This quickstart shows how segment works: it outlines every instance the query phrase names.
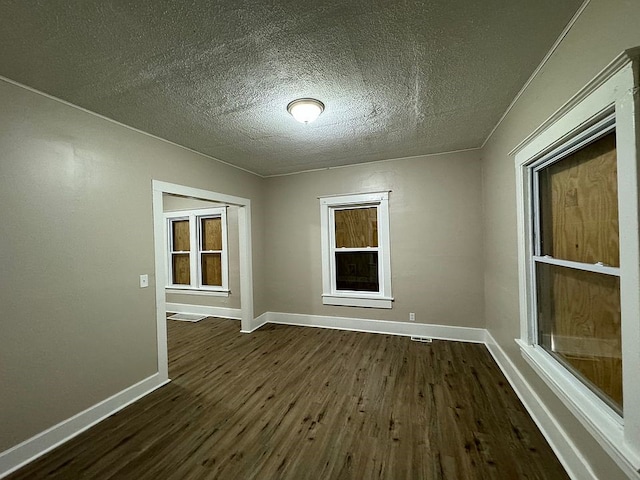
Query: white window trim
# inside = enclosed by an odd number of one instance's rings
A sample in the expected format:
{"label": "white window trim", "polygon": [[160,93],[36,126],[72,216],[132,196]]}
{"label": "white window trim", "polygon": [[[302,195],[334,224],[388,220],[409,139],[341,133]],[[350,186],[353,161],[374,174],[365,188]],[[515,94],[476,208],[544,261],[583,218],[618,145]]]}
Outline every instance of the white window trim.
{"label": "white window trim", "polygon": [[[392,308],[393,297],[391,291],[390,233],[389,228],[389,191],[319,197],[320,203],[322,263],[322,273],[323,285],[322,302],[326,305],[351,306],[375,308]],[[373,249],[379,252],[378,265],[378,277],[380,288],[380,292],[338,291],[335,282],[335,260],[332,245],[335,245],[334,210],[340,207],[365,207],[368,206],[376,206],[378,218],[378,247]]]}
{"label": "white window trim", "polygon": [[[636,379],[640,368],[640,259],[638,225],[638,176],[639,168],[638,147],[640,135],[638,69],[639,48],[623,53],[572,99],[511,152],[515,157],[517,198],[520,316],[520,338],[516,340],[526,360],[624,471],[631,476],[640,472],[640,382]],[[534,214],[532,200],[536,194],[533,181],[534,167],[542,168],[545,158],[559,149],[576,144],[573,140],[587,137],[590,129],[596,128],[611,112],[615,113],[615,127],[617,144],[620,248],[620,269],[596,265],[594,271],[620,276],[621,297],[624,416],[619,415],[548,353],[537,344],[535,285],[533,268],[536,251],[533,238]]]}
{"label": "white window trim", "polygon": [[225,289],[209,290],[199,290],[190,288],[182,288],[166,287],[165,292],[168,294],[184,294],[202,296],[229,297],[230,290]]}
{"label": "white window trim", "polygon": [[[230,292],[228,288],[228,249],[227,226],[227,210],[225,206],[205,209],[183,210],[164,213],[166,248],[165,262],[167,275],[165,289],[166,293],[175,293],[204,295],[228,297]],[[220,217],[222,228],[222,247],[221,254],[222,286],[201,285],[200,238],[200,218]],[[172,254],[170,247],[172,242],[171,235],[170,222],[179,219],[189,220],[190,244],[190,285],[172,284],[172,277],[171,258]]]}

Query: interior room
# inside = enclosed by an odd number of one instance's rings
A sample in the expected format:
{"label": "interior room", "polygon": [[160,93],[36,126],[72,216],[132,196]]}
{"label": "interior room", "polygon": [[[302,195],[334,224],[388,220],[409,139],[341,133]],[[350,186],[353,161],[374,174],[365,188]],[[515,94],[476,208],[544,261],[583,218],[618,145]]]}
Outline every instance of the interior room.
{"label": "interior room", "polygon": [[[640,280],[638,174],[640,139],[640,3],[636,0],[334,2],[262,1],[9,1],[0,4],[0,246],[2,329],[0,349],[0,478],[144,478],[311,478],[558,478],[615,480],[640,477]],[[189,415],[180,421],[234,437],[199,438],[218,459],[172,444],[172,455],[199,460],[195,467],[182,460],[171,472],[150,470],[141,458],[173,459],[140,426],[165,418],[163,436],[183,438],[171,429],[177,404]],[[473,427],[469,438],[453,433],[478,398],[489,403],[496,396],[495,424]],[[66,453],[88,457],[93,439],[114,442],[109,466],[101,470],[69,460]],[[346,429],[344,419],[377,409],[386,435]],[[272,394],[280,407],[253,417],[238,416],[229,405],[266,398]],[[447,384],[450,396],[436,397],[438,421],[419,406],[425,389]],[[297,418],[314,428],[315,451],[294,437]],[[249,433],[268,426],[281,413],[282,425],[271,437]],[[286,395],[306,400],[318,415],[308,418]],[[127,461],[117,456],[127,441],[134,453]],[[509,444],[509,455],[484,445]],[[385,388],[387,378],[408,382]],[[300,453],[293,460],[278,456],[287,451]],[[439,453],[449,448],[470,459]]]}

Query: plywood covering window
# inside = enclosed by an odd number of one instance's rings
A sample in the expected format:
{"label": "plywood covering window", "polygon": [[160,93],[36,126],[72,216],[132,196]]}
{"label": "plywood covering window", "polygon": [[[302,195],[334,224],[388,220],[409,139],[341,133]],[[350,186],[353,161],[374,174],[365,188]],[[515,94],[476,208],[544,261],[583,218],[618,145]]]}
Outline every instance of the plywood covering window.
{"label": "plywood covering window", "polygon": [[190,285],[190,243],[189,222],[189,218],[176,218],[171,221],[170,251],[171,263],[171,275],[173,284],[186,285]]}
{"label": "plywood covering window", "polygon": [[167,222],[168,242],[168,275],[167,288],[227,292],[228,284],[226,208],[207,209],[164,213]]}
{"label": "plywood covering window", "polygon": [[323,274],[323,303],[332,305],[361,306],[379,308],[392,308],[389,239],[388,192],[377,193],[324,197],[320,199],[321,210]]}
{"label": "plywood covering window", "polygon": [[594,139],[569,155],[553,158],[534,170],[534,182],[538,195],[534,210],[537,214],[534,263],[537,293],[538,343],[620,414],[623,408],[621,330],[617,170],[615,132],[611,131]]}
{"label": "plywood covering window", "polygon": [[209,216],[207,217],[198,217],[200,229],[199,251],[200,279],[202,285],[211,286],[222,286],[222,261],[223,247],[222,242],[222,218],[217,216]]}

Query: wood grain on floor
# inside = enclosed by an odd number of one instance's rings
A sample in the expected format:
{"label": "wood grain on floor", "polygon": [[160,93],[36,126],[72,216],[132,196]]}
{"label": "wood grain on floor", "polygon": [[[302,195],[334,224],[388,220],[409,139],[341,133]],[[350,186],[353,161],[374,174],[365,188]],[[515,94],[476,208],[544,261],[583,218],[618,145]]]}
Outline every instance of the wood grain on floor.
{"label": "wood grain on floor", "polygon": [[11,475],[9,479],[332,479],[567,479],[564,470],[483,345],[442,341],[427,344],[414,342],[405,337],[276,325],[268,325],[249,335],[239,333],[238,321],[209,318],[198,323],[168,321],[170,383]]}

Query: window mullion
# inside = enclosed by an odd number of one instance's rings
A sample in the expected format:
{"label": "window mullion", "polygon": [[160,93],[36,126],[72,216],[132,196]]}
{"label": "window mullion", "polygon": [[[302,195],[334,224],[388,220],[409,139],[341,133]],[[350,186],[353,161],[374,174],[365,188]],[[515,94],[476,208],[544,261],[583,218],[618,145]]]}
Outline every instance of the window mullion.
{"label": "window mullion", "polygon": [[189,254],[190,262],[190,284],[192,288],[199,288],[200,284],[199,280],[200,276],[200,259],[199,248],[200,230],[199,223],[195,214],[189,214],[190,240],[190,250]]}

